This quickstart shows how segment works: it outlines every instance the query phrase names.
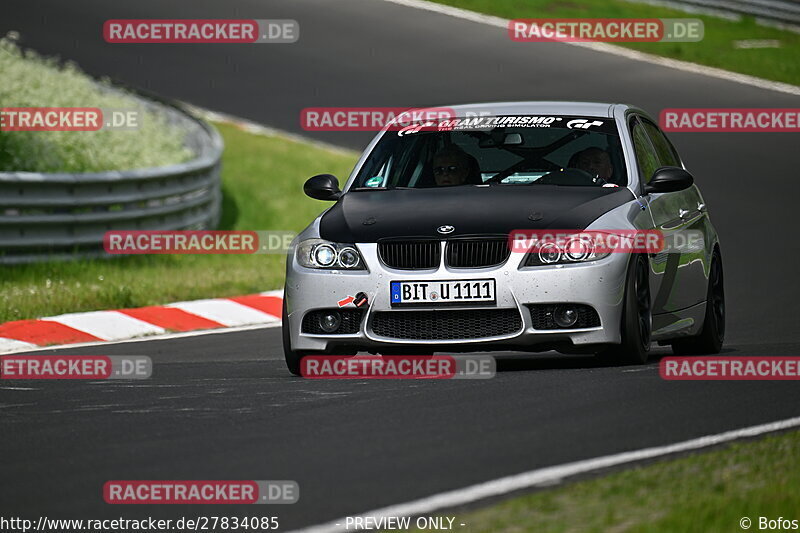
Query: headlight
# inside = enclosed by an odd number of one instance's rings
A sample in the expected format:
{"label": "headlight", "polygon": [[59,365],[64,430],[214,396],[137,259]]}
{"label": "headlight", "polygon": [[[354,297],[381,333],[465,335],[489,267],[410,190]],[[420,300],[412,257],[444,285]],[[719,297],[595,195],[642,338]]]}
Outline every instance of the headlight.
{"label": "headlight", "polygon": [[543,264],[555,264],[561,259],[562,255],[561,249],[554,243],[547,243],[539,247],[538,255],[539,261]]}
{"label": "headlight", "polygon": [[361,260],[359,253],[355,249],[350,247],[346,247],[339,250],[338,257],[338,262],[342,267],[350,269],[351,268],[355,268]]}
{"label": "headlight", "polygon": [[300,243],[297,247],[296,256],[299,264],[307,268],[326,269],[365,270],[365,264],[361,256],[353,244],[334,243],[320,239],[310,239]]}
{"label": "headlight", "polygon": [[594,247],[590,238],[573,237],[566,243],[565,252],[567,259],[574,262],[579,262],[587,260],[592,254]]}
{"label": "headlight", "polygon": [[337,254],[336,249],[331,245],[325,244],[321,244],[315,247],[314,246],[311,256],[315,265],[322,267],[330,267],[336,262]]}
{"label": "headlight", "polygon": [[536,266],[579,263],[601,259],[609,255],[610,251],[596,251],[591,237],[577,235],[565,241],[547,241],[536,244],[529,252],[523,264],[525,266]]}

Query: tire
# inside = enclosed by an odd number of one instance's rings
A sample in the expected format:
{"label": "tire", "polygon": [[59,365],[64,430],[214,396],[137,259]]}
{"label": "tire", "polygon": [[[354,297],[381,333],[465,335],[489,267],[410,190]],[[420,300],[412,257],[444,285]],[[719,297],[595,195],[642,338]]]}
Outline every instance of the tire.
{"label": "tire", "polygon": [[290,373],[296,376],[301,376],[300,368],[302,357],[302,355],[298,352],[291,350],[291,339],[289,329],[288,315],[287,311],[285,298],[284,297],[282,313],[282,333],[283,347],[286,365]]}
{"label": "tire", "polygon": [[724,278],[721,255],[719,249],[715,249],[712,258],[706,302],[706,310],[702,329],[698,335],[678,340],[672,342],[672,350],[675,355],[697,355],[716,354],[720,352],[723,345],[725,333],[725,311]]}
{"label": "tire", "polygon": [[629,264],[626,280],[621,329],[621,343],[607,347],[597,354],[600,359],[612,364],[623,365],[640,365],[646,363],[650,352],[652,325],[652,317],[649,284],[649,268],[646,256],[637,254],[633,256]]}

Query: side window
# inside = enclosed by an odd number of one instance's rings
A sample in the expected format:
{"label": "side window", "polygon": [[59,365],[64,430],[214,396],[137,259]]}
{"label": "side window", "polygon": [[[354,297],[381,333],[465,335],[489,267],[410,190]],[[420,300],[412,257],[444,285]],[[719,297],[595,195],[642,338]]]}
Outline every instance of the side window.
{"label": "side window", "polygon": [[646,120],[641,120],[642,123],[654,147],[661,166],[672,166],[681,167],[680,159],[673,146],[656,125]]}
{"label": "side window", "polygon": [[418,136],[414,138],[394,137],[388,142],[379,144],[364,167],[360,171],[355,183],[355,187],[370,187],[407,186],[409,179],[416,180],[421,172],[421,163],[425,160],[420,157],[420,153],[424,153],[427,148]]}
{"label": "side window", "polygon": [[657,157],[641,123],[636,119],[631,120],[631,135],[640,176],[642,183],[647,183],[651,179],[654,172],[660,165]]}

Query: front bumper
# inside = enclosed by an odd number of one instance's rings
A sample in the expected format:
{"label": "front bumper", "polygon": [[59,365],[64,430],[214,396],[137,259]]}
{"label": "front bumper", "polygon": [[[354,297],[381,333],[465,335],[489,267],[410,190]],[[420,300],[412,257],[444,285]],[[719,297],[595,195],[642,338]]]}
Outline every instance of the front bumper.
{"label": "front bumper", "polygon": [[[450,268],[442,264],[435,270],[401,270],[389,268],[379,260],[376,243],[356,245],[369,269],[364,271],[316,270],[300,266],[293,255],[289,261],[284,295],[288,313],[288,325],[293,351],[327,350],[342,346],[369,351],[418,347],[433,348],[445,345],[467,351],[487,350],[496,347],[506,349],[541,349],[541,345],[568,345],[579,346],[620,342],[620,324],[628,259],[628,254],[613,254],[601,260],[581,264],[518,268],[526,254],[513,252],[504,264],[496,267],[462,269]],[[389,285],[391,281],[438,280],[467,280],[493,278],[496,282],[496,304],[490,309],[507,309],[519,314],[520,326],[515,332],[475,338],[453,338],[451,334],[440,338],[406,339],[377,334],[372,327],[376,312],[406,312],[412,310],[391,308]],[[337,302],[360,292],[368,294],[369,302],[356,334],[311,334],[302,332],[303,317],[314,310],[337,308]],[[555,304],[560,303],[589,305],[599,314],[600,326],[580,329],[536,329],[527,304]],[[466,305],[446,310],[482,310],[487,306]],[[414,312],[443,308],[433,306],[414,308]],[[351,303],[343,309],[354,307]]]}

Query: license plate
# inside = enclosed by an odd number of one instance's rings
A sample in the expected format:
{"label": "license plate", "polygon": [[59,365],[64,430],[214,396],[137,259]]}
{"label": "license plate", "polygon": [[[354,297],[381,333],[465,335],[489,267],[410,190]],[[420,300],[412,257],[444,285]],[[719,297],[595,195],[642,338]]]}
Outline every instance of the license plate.
{"label": "license plate", "polygon": [[495,294],[495,279],[478,279],[476,280],[441,281],[393,281],[390,284],[392,306],[407,305],[451,305],[465,303],[494,303],[496,299]]}

